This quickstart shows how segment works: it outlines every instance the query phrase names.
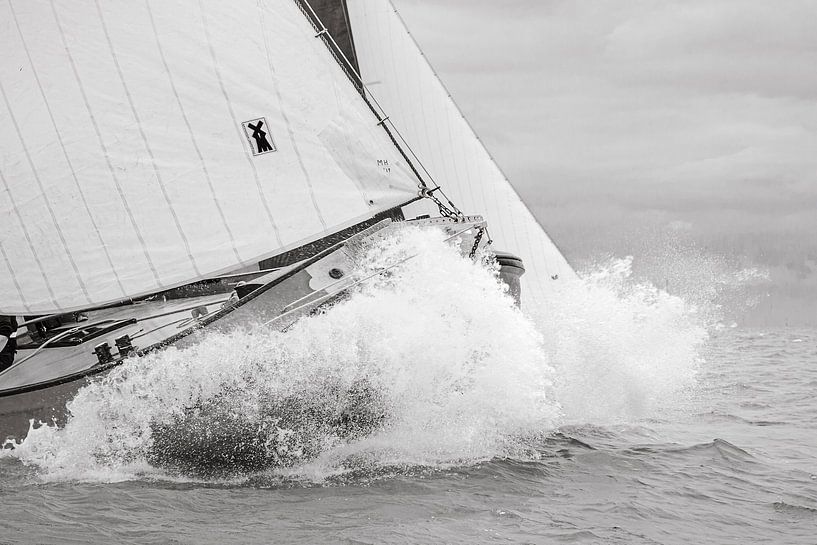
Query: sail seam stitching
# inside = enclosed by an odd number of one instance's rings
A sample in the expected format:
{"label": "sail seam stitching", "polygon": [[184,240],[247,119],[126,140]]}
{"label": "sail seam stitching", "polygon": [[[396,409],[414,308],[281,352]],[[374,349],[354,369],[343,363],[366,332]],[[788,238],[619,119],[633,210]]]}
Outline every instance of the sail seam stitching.
{"label": "sail seam stitching", "polygon": [[193,255],[188,238],[185,234],[175,209],[171,201],[158,168],[152,149],[150,146],[140,118],[138,114],[131,94],[126,82],[117,56],[98,0],[94,0],[100,20],[103,32],[120,81],[122,85],[141,138],[150,159],[152,168],[163,197],[187,252],[187,256],[197,276],[201,276],[201,272]]}
{"label": "sail seam stitching", "polygon": [[[311,200],[315,209],[323,230],[327,230],[328,227],[318,203],[314,190],[311,178],[304,163],[297,141],[296,141],[290,120],[283,107],[281,107],[280,112],[287,129],[299,167],[303,174],[306,182]],[[263,11],[260,2],[256,4],[259,12],[259,20],[262,30],[266,59],[272,82],[278,100],[282,105],[282,96],[276,79],[274,75],[275,71],[270,54],[270,51]]]}
{"label": "sail seam stitching", "polygon": [[[239,136],[243,141],[244,137],[239,128],[241,123],[236,116],[233,106],[226,89],[207,25],[206,15],[202,0],[198,0],[198,5],[201,16],[202,26],[207,42],[208,48],[220,89],[227,105],[228,109],[236,127]],[[279,247],[284,247],[279,230],[274,220],[261,183],[257,169],[251,158],[245,150],[245,156],[252,171],[254,177],[261,201],[273,231]]]}
{"label": "sail seam stitching", "polygon": [[[66,148],[49,102],[47,98],[36,69],[18,19],[17,14],[13,7],[13,2],[9,0],[9,4],[14,18],[16,27],[22,43],[33,74],[62,152],[81,200],[84,208],[105,255],[107,261],[121,292],[124,296],[126,292],[101,233],[88,204],[86,197],[79,182],[72,162]],[[94,302],[90,297],[76,265],[73,260],[73,256],[70,256],[71,261],[87,299],[90,304]],[[69,253],[66,245],[66,252]]]}
{"label": "sail seam stitching", "polygon": [[98,123],[88,100],[87,94],[75,62],[69,48],[66,36],[55,7],[54,0],[50,0],[51,8],[61,36],[61,40],[77,83],[96,136],[105,158],[107,166],[118,195],[139,243],[146,261],[153,275],[156,284],[160,287],[164,286],[158,275],[157,270],[148,251],[146,244],[132,211],[125,198],[124,191],[113,167],[107,147],[104,143]]}
{"label": "sail seam stitching", "polygon": [[17,279],[13,268],[4,247],[2,243],[0,243],[0,254],[2,254],[4,261],[9,272],[13,283],[18,293],[21,302],[26,311],[30,312],[31,311],[30,307],[27,303],[23,294],[22,289]]}
{"label": "sail seam stitching", "polygon": [[[43,268],[43,266],[38,254],[33,244],[30,236],[12,195],[6,179],[1,169],[0,172],[0,179],[2,181],[18,219],[21,225],[23,232],[33,256],[40,270],[40,273],[50,294],[52,303],[55,307],[59,306],[56,300],[55,294]],[[2,83],[0,83],[0,90],[1,91],[5,100],[6,95]],[[9,103],[6,101],[7,107]]]}
{"label": "sail seam stitching", "polygon": [[165,56],[158,33],[153,13],[150,4],[150,0],[145,0],[145,4],[148,14],[159,54],[164,68],[167,75],[170,86],[180,110],[181,116],[190,137],[190,141],[198,157],[206,179],[207,185],[220,218],[230,240],[235,257],[242,266],[248,264],[239,254],[235,237],[231,228],[228,223],[222,207],[216,195],[211,176],[189,121],[189,119],[176,87],[175,82]]}
{"label": "sail seam stitching", "polygon": [[[54,212],[52,205],[48,198],[37,169],[34,164],[33,160],[4,88],[0,86],[11,120],[22,146],[25,156],[41,194],[42,194],[48,211],[59,238],[62,244],[64,252],[73,270],[78,283],[87,301],[92,304],[90,296],[78,268],[68,247],[67,241]],[[7,0],[16,24],[17,18],[11,0]],[[23,45],[28,56],[28,48],[23,40]],[[39,86],[39,80],[35,75],[35,79]],[[19,24],[17,27],[19,32]]]}

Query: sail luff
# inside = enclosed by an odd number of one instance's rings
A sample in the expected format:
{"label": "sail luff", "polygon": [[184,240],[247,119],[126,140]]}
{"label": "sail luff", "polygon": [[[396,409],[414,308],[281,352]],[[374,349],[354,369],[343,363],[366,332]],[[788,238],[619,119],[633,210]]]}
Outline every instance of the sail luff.
{"label": "sail luff", "polygon": [[300,5],[307,16],[321,22],[322,26],[327,29],[341,52],[347,60],[354,73],[360,73],[354,43],[354,39],[346,4],[346,0],[295,0]]}
{"label": "sail luff", "polygon": [[[295,0],[299,6],[306,6],[304,12],[319,33],[316,37],[320,37],[339,64],[355,86],[359,88],[361,95],[380,126],[387,135],[396,149],[407,163],[421,188],[427,188],[426,182],[418,167],[423,170],[423,166],[398,131],[390,129],[386,123],[390,123],[388,115],[367,88],[360,72],[351,36],[351,25],[347,29],[352,55],[351,59],[346,52],[347,47],[340,45],[313,7],[310,0]],[[336,7],[340,8],[343,12],[344,21],[348,24],[348,13],[345,0],[333,0]],[[409,154],[418,162],[413,161]],[[403,144],[398,141],[398,137]]]}

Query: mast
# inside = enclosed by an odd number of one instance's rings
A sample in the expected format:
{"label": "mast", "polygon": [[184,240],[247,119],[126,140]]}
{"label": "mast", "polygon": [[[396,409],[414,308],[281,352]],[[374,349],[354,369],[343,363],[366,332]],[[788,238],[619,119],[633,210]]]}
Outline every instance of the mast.
{"label": "mast", "polygon": [[[377,120],[377,125],[383,129],[396,149],[407,163],[416,177],[420,190],[428,188],[425,181],[388,126],[389,117],[371,98],[360,75],[351,41],[351,30],[343,32],[344,25],[349,28],[345,0],[334,0],[339,9],[329,12],[336,14],[332,18],[342,33],[348,34],[349,40],[342,46],[337,42],[332,34],[312,7],[310,0],[295,0],[309,20],[317,33],[315,37],[321,39],[337,62],[347,75]],[[323,0],[323,5],[327,7],[330,0]],[[338,14],[344,16],[342,25]],[[346,50],[352,52],[352,58],[347,55]]]}
{"label": "mast", "polygon": [[[360,73],[354,42],[354,38],[350,21],[346,0],[295,0],[302,6],[302,10],[312,19],[317,28],[326,28],[333,39],[355,73]],[[359,85],[357,78],[353,78],[354,85]]]}
{"label": "mast", "polygon": [[[410,145],[391,120],[389,116],[368,88],[360,72],[357,62],[357,57],[351,37],[351,27],[348,14],[346,0],[319,0],[324,10],[342,35],[348,38],[348,41],[339,44],[313,8],[309,0],[295,0],[310,21],[317,32],[316,37],[320,37],[333,56],[359,91],[362,97],[391,141],[416,176],[420,188],[419,196],[430,199],[437,205],[441,215],[457,220],[465,216],[442,190],[432,177]],[[433,194],[436,190],[440,192],[445,203]],[[350,59],[345,50],[351,51],[353,55]],[[426,181],[427,179],[434,185],[430,188]],[[420,170],[424,172],[426,176],[421,175]]]}

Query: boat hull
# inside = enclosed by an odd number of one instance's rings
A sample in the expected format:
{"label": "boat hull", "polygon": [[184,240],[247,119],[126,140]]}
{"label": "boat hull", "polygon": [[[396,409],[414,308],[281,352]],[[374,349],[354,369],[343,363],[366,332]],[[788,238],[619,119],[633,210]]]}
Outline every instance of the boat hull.
{"label": "boat hull", "polygon": [[[250,293],[237,300],[211,295],[204,299],[177,300],[170,310],[159,312],[160,317],[135,318],[105,335],[94,338],[93,342],[75,347],[43,349],[32,355],[24,350],[18,354],[18,359],[34,356],[0,375],[0,442],[23,440],[32,425],[46,424],[62,426],[68,419],[66,405],[84,385],[101,377],[115,367],[128,364],[129,359],[171,346],[182,348],[197,344],[207,332],[218,331],[224,332],[264,324],[278,330],[284,330],[299,319],[323,305],[330,304],[358,281],[353,274],[361,241],[412,225],[440,226],[447,233],[458,235],[462,248],[472,248],[475,240],[484,246],[487,241],[477,235],[485,225],[481,218],[474,217],[455,223],[449,220],[433,219],[396,223],[384,222],[355,235],[303,262],[255,279]],[[120,354],[109,361],[100,361],[93,347],[100,344],[113,345],[116,338],[126,334],[151,344],[136,346],[133,354]],[[127,322],[124,318],[146,310],[146,306],[121,308],[118,316],[107,315],[108,320]],[[155,305],[155,309],[166,309],[163,302]]]}
{"label": "boat hull", "polygon": [[68,417],[65,408],[66,403],[72,399],[81,388],[87,384],[95,376],[90,374],[84,374],[77,377],[66,377],[64,382],[55,381],[49,384],[31,389],[21,389],[10,392],[0,398],[0,443],[10,440],[18,440],[26,437],[31,427],[46,424],[54,426],[62,426]]}

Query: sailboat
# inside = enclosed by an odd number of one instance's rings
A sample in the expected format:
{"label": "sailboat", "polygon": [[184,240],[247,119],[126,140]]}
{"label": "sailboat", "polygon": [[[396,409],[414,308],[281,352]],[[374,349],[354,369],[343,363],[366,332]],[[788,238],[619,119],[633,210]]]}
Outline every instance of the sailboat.
{"label": "sailboat", "polygon": [[0,372],[0,438],[23,439],[33,422],[63,423],[66,403],[84,385],[136,357],[170,346],[187,347],[209,331],[224,331],[259,323],[282,329],[368,279],[356,273],[364,247],[403,228],[439,228],[471,258],[492,248],[512,293],[532,305],[542,305],[558,283],[576,274],[510,185],[466,121],[388,0],[146,0],[139,2],[101,0],[58,3],[51,0],[11,0],[0,7],[0,218],[0,315],[18,316],[15,363]]}

